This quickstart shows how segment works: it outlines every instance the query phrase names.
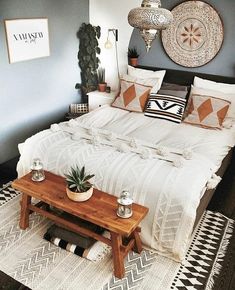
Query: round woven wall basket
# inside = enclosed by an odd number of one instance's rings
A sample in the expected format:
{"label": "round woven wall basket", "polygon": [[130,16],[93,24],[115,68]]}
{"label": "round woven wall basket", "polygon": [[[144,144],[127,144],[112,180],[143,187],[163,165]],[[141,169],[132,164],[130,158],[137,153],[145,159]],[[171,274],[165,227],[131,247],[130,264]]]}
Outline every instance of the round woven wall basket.
{"label": "round woven wall basket", "polygon": [[214,58],[217,54],[222,46],[224,35],[222,20],[216,10],[210,5],[202,1],[187,1],[178,5],[172,9],[173,21],[169,27],[161,32],[163,46],[168,56],[176,63],[185,67],[196,67],[203,66]]}

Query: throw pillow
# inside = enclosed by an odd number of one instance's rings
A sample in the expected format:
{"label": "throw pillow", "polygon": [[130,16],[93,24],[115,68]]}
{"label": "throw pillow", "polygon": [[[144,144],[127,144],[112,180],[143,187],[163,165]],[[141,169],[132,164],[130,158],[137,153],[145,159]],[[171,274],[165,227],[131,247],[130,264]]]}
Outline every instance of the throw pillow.
{"label": "throw pillow", "polygon": [[[201,88],[193,86],[191,86],[191,88],[189,100],[189,103],[192,95],[201,95],[213,97],[221,99],[226,100],[229,102],[230,102],[230,106],[228,112],[226,116],[226,119],[230,118],[234,120],[235,120],[235,93],[233,94],[220,92],[218,91],[212,90],[205,88]],[[188,115],[188,105],[185,111],[185,116]]]}
{"label": "throw pillow", "polygon": [[112,104],[113,107],[115,107],[135,112],[143,112],[145,107],[146,102],[149,96],[152,86],[145,85],[131,81],[128,81],[124,79],[121,79],[121,85],[120,92]]}
{"label": "throw pillow", "polygon": [[188,92],[189,87],[188,86],[180,85],[172,83],[169,83],[163,82],[161,88],[161,89],[168,90],[166,89],[177,91],[184,91]]}
{"label": "throw pillow", "polygon": [[228,111],[230,105],[229,101],[221,99],[203,95],[192,95],[189,101],[187,108],[188,114],[184,120],[185,123],[187,123],[205,128],[215,128],[221,129],[222,124]]}
{"label": "throw pillow", "polygon": [[187,97],[188,93],[188,88],[189,87],[176,84],[168,83],[163,82],[161,87],[159,91],[158,90],[158,94],[169,95],[179,97],[185,99]]}
{"label": "throw pillow", "polygon": [[147,116],[161,119],[174,122],[176,123],[180,123],[181,122],[185,106],[186,100],[179,97],[162,95],[158,94],[151,94],[147,104],[147,106],[145,110],[145,116]]}
{"label": "throw pillow", "polygon": [[148,78],[144,78],[136,77],[125,74],[121,77],[121,80],[123,80],[135,83],[146,86],[150,86],[152,88],[151,91],[154,90],[154,87],[157,88],[159,87],[159,83],[160,79],[158,77]]}
{"label": "throw pillow", "polygon": [[158,83],[152,88],[151,93],[157,93],[160,88],[163,81],[164,75],[165,77],[166,70],[154,71],[143,69],[136,68],[129,65],[128,66],[128,75],[132,76],[133,77],[142,79],[146,79],[151,78],[149,79],[157,78],[159,79]]}
{"label": "throw pillow", "polygon": [[212,81],[205,79],[200,78],[198,77],[194,77],[194,81],[193,85],[196,87],[213,90],[216,91],[228,94],[235,94],[235,84],[231,84],[223,83]]}

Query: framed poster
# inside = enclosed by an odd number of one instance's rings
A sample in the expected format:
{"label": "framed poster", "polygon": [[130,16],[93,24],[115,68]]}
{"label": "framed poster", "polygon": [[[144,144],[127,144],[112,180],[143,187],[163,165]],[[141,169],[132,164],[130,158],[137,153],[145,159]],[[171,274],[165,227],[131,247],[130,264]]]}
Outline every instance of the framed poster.
{"label": "framed poster", "polygon": [[9,62],[12,63],[38,58],[45,57],[50,55],[49,41],[48,24],[48,18],[33,18],[31,19],[15,19],[5,20],[5,26],[7,45],[8,50]]}

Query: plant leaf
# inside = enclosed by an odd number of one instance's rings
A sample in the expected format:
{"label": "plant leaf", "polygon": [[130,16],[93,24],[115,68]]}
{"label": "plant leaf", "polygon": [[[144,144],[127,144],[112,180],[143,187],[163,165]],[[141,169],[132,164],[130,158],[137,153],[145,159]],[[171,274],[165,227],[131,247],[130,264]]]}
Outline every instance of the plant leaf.
{"label": "plant leaf", "polygon": [[80,176],[81,174],[80,179],[83,180],[84,180],[85,174],[85,166],[83,166],[81,170],[81,172]]}
{"label": "plant leaf", "polygon": [[67,181],[68,186],[72,191],[77,192],[84,192],[88,190],[92,187],[92,185],[88,180],[95,176],[94,174],[90,174],[86,175],[85,170],[85,166],[83,166],[81,170],[80,170],[78,166],[76,164],[76,167],[71,167],[71,168],[68,174],[64,174],[66,178],[66,183]]}
{"label": "plant leaf", "polygon": [[94,174],[90,175],[87,175],[83,180],[83,181],[87,181],[95,176]]}

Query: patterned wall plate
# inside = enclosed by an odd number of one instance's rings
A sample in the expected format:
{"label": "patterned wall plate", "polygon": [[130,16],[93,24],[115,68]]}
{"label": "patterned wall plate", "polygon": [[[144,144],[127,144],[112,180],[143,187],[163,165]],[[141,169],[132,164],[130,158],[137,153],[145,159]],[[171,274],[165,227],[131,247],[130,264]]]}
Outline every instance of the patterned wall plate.
{"label": "patterned wall plate", "polygon": [[170,27],[162,31],[162,41],[164,49],[170,58],[176,63],[186,67],[196,67],[204,65],[213,59],[219,51],[223,42],[223,24],[219,15],[212,6],[202,1],[187,1],[178,5],[171,11],[174,19]]}

